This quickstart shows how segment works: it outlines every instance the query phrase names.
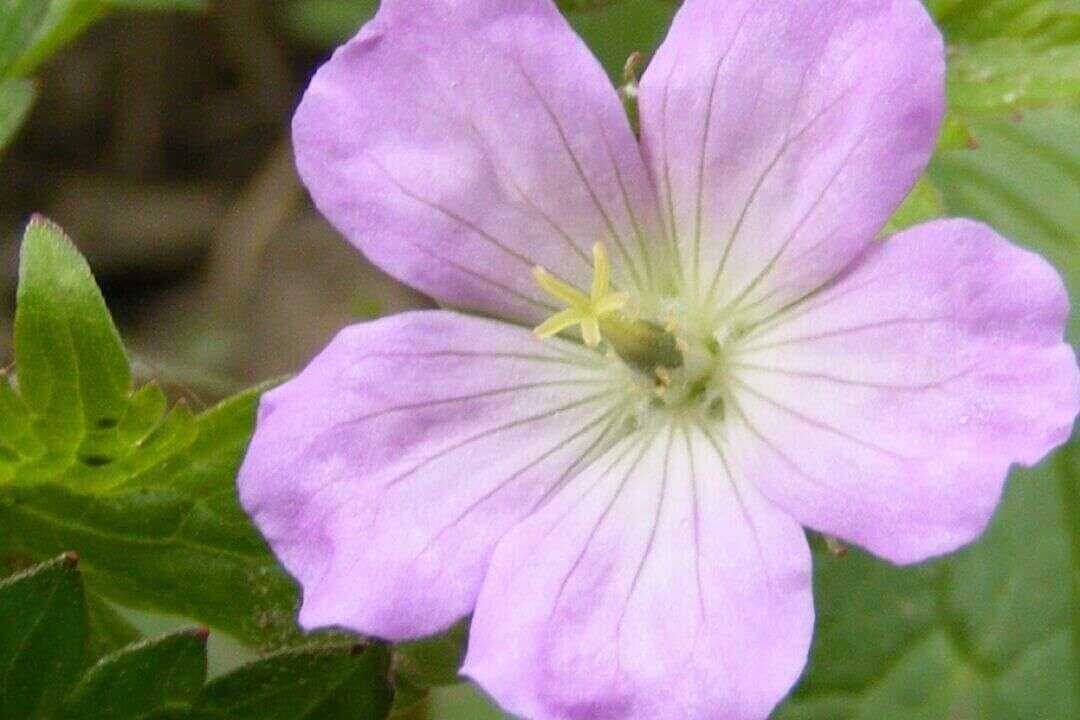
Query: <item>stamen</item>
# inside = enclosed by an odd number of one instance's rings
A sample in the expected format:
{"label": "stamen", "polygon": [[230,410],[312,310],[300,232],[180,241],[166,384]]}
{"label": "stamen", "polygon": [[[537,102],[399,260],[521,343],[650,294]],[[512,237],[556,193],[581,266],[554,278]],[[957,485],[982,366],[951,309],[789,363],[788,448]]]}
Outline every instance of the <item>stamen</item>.
{"label": "stamen", "polygon": [[589,295],[553,275],[542,267],[535,267],[532,274],[538,285],[549,295],[567,306],[533,330],[539,338],[548,338],[578,325],[585,344],[590,347],[598,347],[603,340],[626,362],[647,372],[656,367],[680,367],[682,359],[673,336],[655,324],[627,317],[623,311],[630,305],[631,298],[628,293],[614,291],[611,286],[611,264],[603,244],[597,242],[593,247],[594,272]]}
{"label": "stamen", "polygon": [[593,247],[594,275],[589,296],[540,267],[533,268],[533,276],[539,286],[552,297],[566,304],[568,308],[558,313],[537,327],[534,331],[538,337],[548,338],[577,325],[581,325],[581,332],[586,345],[590,347],[597,347],[602,340],[601,323],[605,318],[616,314],[629,304],[630,298],[627,293],[612,292],[610,284],[611,265],[603,245],[597,242]]}

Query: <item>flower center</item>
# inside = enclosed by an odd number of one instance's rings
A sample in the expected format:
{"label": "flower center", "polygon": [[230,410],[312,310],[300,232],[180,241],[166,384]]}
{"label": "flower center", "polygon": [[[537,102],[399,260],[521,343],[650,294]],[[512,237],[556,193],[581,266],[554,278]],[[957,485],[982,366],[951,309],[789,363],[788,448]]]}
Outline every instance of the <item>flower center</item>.
{"label": "flower center", "polygon": [[700,325],[686,322],[691,314],[678,302],[673,300],[664,324],[639,317],[633,312],[630,293],[615,291],[611,286],[611,266],[603,245],[599,242],[593,247],[594,277],[588,294],[572,286],[540,267],[534,269],[534,278],[543,290],[567,306],[533,330],[539,338],[548,338],[579,327],[584,344],[608,355],[627,376],[630,390],[639,407],[639,413],[657,411],[706,413],[710,418],[722,418],[726,402],[724,344],[711,332],[700,329]]}

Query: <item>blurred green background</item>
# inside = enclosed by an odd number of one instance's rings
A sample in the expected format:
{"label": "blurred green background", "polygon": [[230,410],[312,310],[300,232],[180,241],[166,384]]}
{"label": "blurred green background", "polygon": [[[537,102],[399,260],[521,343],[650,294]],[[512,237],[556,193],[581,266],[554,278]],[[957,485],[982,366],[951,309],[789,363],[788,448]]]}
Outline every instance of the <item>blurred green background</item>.
{"label": "blurred green background", "polygon": [[[249,384],[297,370],[344,324],[431,303],[377,271],[345,243],[314,211],[294,172],[287,128],[292,111],[315,67],[375,10],[369,0],[55,0],[50,10],[56,17],[16,62],[0,64],[0,145],[9,140],[0,164],[0,366],[9,365],[18,239],[30,211],[43,212],[66,228],[89,260],[122,329],[137,378],[161,380],[171,395],[202,409]],[[1075,441],[1038,469],[1019,473],[987,539],[950,561],[898,572],[855,553],[843,560],[817,554],[820,618],[814,664],[792,702],[776,715],[785,720],[824,718],[1068,720],[1080,714],[1080,458]],[[1054,262],[1078,299],[1080,284],[1080,3],[1075,0],[927,0],[950,42],[950,113],[932,168],[900,222],[943,214],[978,217]],[[677,4],[666,0],[566,0],[560,4],[615,79],[631,51],[650,51],[662,38]],[[414,717],[469,720],[501,717],[473,688],[453,683],[436,689]],[[217,632],[211,638],[211,673],[220,673],[256,653]],[[183,619],[125,609],[121,613],[147,635],[188,623]],[[1080,314],[1073,313],[1069,337],[1080,340]]]}

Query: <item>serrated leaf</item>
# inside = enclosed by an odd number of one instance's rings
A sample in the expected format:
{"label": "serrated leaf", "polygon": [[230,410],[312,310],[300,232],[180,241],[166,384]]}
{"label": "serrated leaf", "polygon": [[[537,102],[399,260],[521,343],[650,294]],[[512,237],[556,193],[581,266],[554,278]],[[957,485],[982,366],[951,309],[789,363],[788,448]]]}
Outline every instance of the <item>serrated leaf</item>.
{"label": "serrated leaf", "polygon": [[38,566],[0,582],[0,718],[27,720],[47,717],[77,677],[86,662],[87,644],[87,614],[82,585],[73,556],[64,556],[46,564]]}
{"label": "serrated leaf", "polygon": [[285,577],[236,503],[233,478],[251,431],[257,394],[251,393],[226,403],[195,421],[193,442],[160,463],[107,492],[83,493],[55,482],[0,489],[0,547],[35,557],[61,545],[75,547],[87,561],[86,581],[93,590],[116,601],[142,609],[165,611],[192,617],[255,644],[272,646],[288,641],[296,632],[293,621],[296,595],[292,582]]}
{"label": "serrated leaf", "polygon": [[48,450],[38,461],[44,469],[71,464],[76,454],[90,452],[86,447],[115,426],[126,408],[126,398],[131,388],[131,376],[120,338],[110,318],[103,299],[83,258],[57,226],[39,218],[29,224],[22,247],[15,327],[15,359],[18,370],[19,394],[35,420],[37,436],[43,439]]}
{"label": "serrated leaf", "polygon": [[65,701],[57,716],[57,720],[138,720],[171,707],[190,705],[198,696],[206,678],[206,634],[200,631],[185,631],[135,644],[105,657],[86,673]]}
{"label": "serrated leaf", "polygon": [[33,81],[20,79],[4,80],[0,79],[0,154],[14,139],[16,134],[29,114],[37,95],[37,87]]}
{"label": "serrated leaf", "polygon": [[[86,670],[88,613],[74,555],[66,555],[0,582],[0,718],[7,720],[289,720],[383,720],[388,714],[393,692],[389,679],[390,654],[385,644],[337,641],[331,635],[318,638],[311,644],[265,657],[206,684],[208,631],[189,630],[129,644],[104,655]],[[138,634],[106,603],[90,595],[90,625],[111,627],[112,635],[96,638],[112,643]]]}
{"label": "serrated leaf", "polygon": [[196,709],[233,720],[381,720],[388,715],[393,693],[389,680],[389,653],[386,647],[378,644],[361,645],[349,644],[313,646],[282,652],[242,667],[208,684],[196,704]]}
{"label": "serrated leaf", "polygon": [[197,417],[183,404],[166,413],[164,394],[153,385],[132,392],[130,371],[120,340],[88,267],[59,229],[44,220],[32,222],[24,242],[16,326],[17,389],[8,377],[0,376],[0,551],[40,560],[73,548],[86,560],[85,581],[92,591],[121,604],[189,616],[257,645],[276,646],[295,637],[295,587],[279,568],[236,501],[235,476],[252,431],[259,390],[244,393]]}

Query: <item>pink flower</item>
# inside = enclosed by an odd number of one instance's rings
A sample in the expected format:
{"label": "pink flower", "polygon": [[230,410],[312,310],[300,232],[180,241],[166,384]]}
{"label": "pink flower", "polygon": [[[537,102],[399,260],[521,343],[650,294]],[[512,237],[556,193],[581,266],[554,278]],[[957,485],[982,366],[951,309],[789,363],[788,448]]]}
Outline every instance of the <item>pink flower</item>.
{"label": "pink flower", "polygon": [[346,329],[300,376],[266,396],[240,482],[243,502],[305,594],[300,620],[306,628],[333,625],[392,640],[428,636],[473,613],[465,671],[508,710],[532,719],[754,720],[764,718],[795,682],[805,663],[812,630],[811,559],[802,526],[837,536],[901,564],[951,551],[979,535],[995,508],[1011,463],[1033,464],[1068,437],[1080,402],[1076,356],[1062,338],[1069,300],[1050,265],[973,221],[945,220],[873,240],[928,162],[943,111],[943,42],[918,0],[687,0],[640,84],[640,144],[606,75],[549,0],[385,0],[378,15],[316,75],[295,119],[299,169],[320,208],[374,263],[454,310],[409,313]]}

